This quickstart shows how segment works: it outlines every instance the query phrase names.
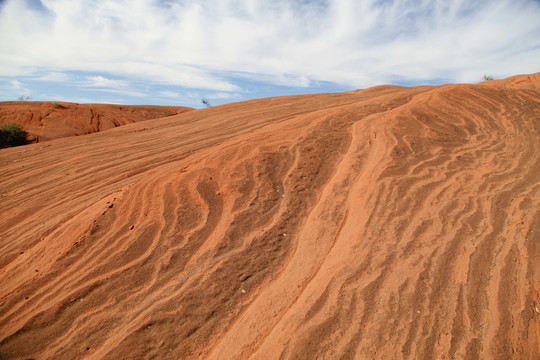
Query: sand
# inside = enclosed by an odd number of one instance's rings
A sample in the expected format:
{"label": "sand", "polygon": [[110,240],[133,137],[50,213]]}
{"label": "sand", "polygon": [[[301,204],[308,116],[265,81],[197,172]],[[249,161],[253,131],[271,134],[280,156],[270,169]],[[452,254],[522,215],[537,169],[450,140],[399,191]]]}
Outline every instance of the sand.
{"label": "sand", "polygon": [[474,84],[411,87],[381,86],[352,92],[269,98],[229,104],[127,125],[96,133],[0,150],[0,356],[7,359],[540,359],[540,73]]}
{"label": "sand", "polygon": [[0,102],[0,125],[15,124],[21,125],[28,133],[28,141],[33,142],[46,141],[62,137],[83,135],[110,129],[123,125],[146,120],[160,118],[180,114],[184,112],[194,110],[193,108],[176,106],[130,105],[96,104],[81,104],[62,102],[25,101]]}

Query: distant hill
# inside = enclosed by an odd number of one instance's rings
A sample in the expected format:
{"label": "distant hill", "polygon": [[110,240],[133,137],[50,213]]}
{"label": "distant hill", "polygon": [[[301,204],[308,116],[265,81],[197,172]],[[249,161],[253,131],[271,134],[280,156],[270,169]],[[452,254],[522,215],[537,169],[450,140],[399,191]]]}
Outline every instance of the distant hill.
{"label": "distant hill", "polygon": [[188,107],[166,106],[130,105],[96,104],[79,104],[63,102],[19,101],[11,101],[7,102],[0,102],[0,125],[13,124],[20,124],[30,135],[29,140],[35,142],[45,141],[63,137],[81,135],[97,132],[136,122],[180,114],[194,109]]}

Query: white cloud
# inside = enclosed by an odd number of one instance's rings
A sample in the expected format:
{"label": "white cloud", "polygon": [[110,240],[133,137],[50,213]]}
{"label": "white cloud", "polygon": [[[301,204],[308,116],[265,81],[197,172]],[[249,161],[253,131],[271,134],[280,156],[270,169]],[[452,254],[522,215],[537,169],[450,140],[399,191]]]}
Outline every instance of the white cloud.
{"label": "white cloud", "polygon": [[10,80],[5,78],[0,78],[0,99],[3,101],[15,100],[21,96],[32,98],[32,92],[27,88],[25,84],[18,80],[14,79]]}
{"label": "white cloud", "polygon": [[[533,0],[454,0],[442,1],[420,0],[330,0],[326,1],[274,0],[216,0],[198,1],[102,0],[41,0],[43,7],[28,7],[23,0],[6,0],[0,10],[0,33],[11,35],[0,37],[0,76],[17,76],[49,72],[52,80],[55,74],[77,70],[154,83],[206,89],[221,92],[236,92],[241,89],[233,79],[248,79],[282,85],[307,87],[318,81],[329,81],[356,87],[362,87],[395,81],[426,81],[443,78],[449,81],[475,82],[485,73],[498,77],[540,71],[540,2]],[[129,90],[126,81],[97,77],[87,79],[89,86]]]}
{"label": "white cloud", "polygon": [[106,92],[120,94],[132,96],[137,97],[145,97],[149,95],[147,94],[136,90],[122,89],[117,89],[97,88],[93,88],[90,90],[97,91]]}
{"label": "white cloud", "polygon": [[137,97],[144,97],[149,95],[145,93],[140,91],[129,81],[125,80],[111,79],[99,75],[97,76],[86,76],[84,81],[80,83],[81,89],[86,90],[106,92],[127,95]]}
{"label": "white cloud", "polygon": [[121,80],[109,79],[102,76],[87,76],[86,79],[87,80],[84,84],[84,86],[95,87],[99,87],[120,88],[125,88],[129,86],[129,82],[124,80]]}
{"label": "white cloud", "polygon": [[206,96],[209,99],[226,99],[237,98],[241,97],[241,95],[237,93],[232,93],[221,92],[217,93],[213,93]]}
{"label": "white cloud", "polygon": [[20,81],[16,80],[11,80],[9,83],[11,84],[12,88],[16,89],[19,90],[17,89],[21,89],[23,88],[23,84]]}
{"label": "white cloud", "polygon": [[56,82],[64,82],[69,80],[69,76],[64,73],[58,72],[49,72],[49,73],[42,75],[33,78],[33,80],[43,81]]}
{"label": "white cloud", "polygon": [[189,92],[186,94],[188,98],[197,99],[201,98],[202,95],[198,92]]}
{"label": "white cloud", "polygon": [[177,98],[181,95],[177,92],[166,90],[162,91],[160,91],[159,94],[166,97],[175,98]]}

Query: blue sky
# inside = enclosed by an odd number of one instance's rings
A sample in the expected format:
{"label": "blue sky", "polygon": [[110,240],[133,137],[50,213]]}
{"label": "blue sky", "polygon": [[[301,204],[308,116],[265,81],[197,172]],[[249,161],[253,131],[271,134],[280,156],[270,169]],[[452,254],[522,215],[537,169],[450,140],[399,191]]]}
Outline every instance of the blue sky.
{"label": "blue sky", "polygon": [[386,84],[404,85],[479,82],[484,74],[498,78],[540,71],[540,1],[536,0],[302,0],[13,0],[0,0],[0,101],[15,100],[21,95],[29,95],[34,100],[172,105],[201,107],[201,99],[206,98],[214,105],[262,97],[323,92],[338,92]]}

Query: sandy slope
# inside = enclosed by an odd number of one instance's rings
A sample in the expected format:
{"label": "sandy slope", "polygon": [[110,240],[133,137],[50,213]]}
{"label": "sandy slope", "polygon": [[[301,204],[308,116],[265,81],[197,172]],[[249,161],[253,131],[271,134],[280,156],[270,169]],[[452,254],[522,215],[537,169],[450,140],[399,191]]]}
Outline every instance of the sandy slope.
{"label": "sandy slope", "polygon": [[176,115],[193,109],[188,107],[172,106],[130,105],[94,104],[80,104],[61,102],[15,101],[0,102],[0,125],[13,124],[19,124],[30,134],[29,139],[36,142],[50,140],[63,137],[87,134],[97,132],[140,121]]}
{"label": "sandy slope", "polygon": [[226,105],[120,127],[105,132],[0,150],[0,355],[7,359],[458,359],[538,359],[540,355],[540,74],[478,84],[407,88],[384,86],[346,93],[271,98]]}

